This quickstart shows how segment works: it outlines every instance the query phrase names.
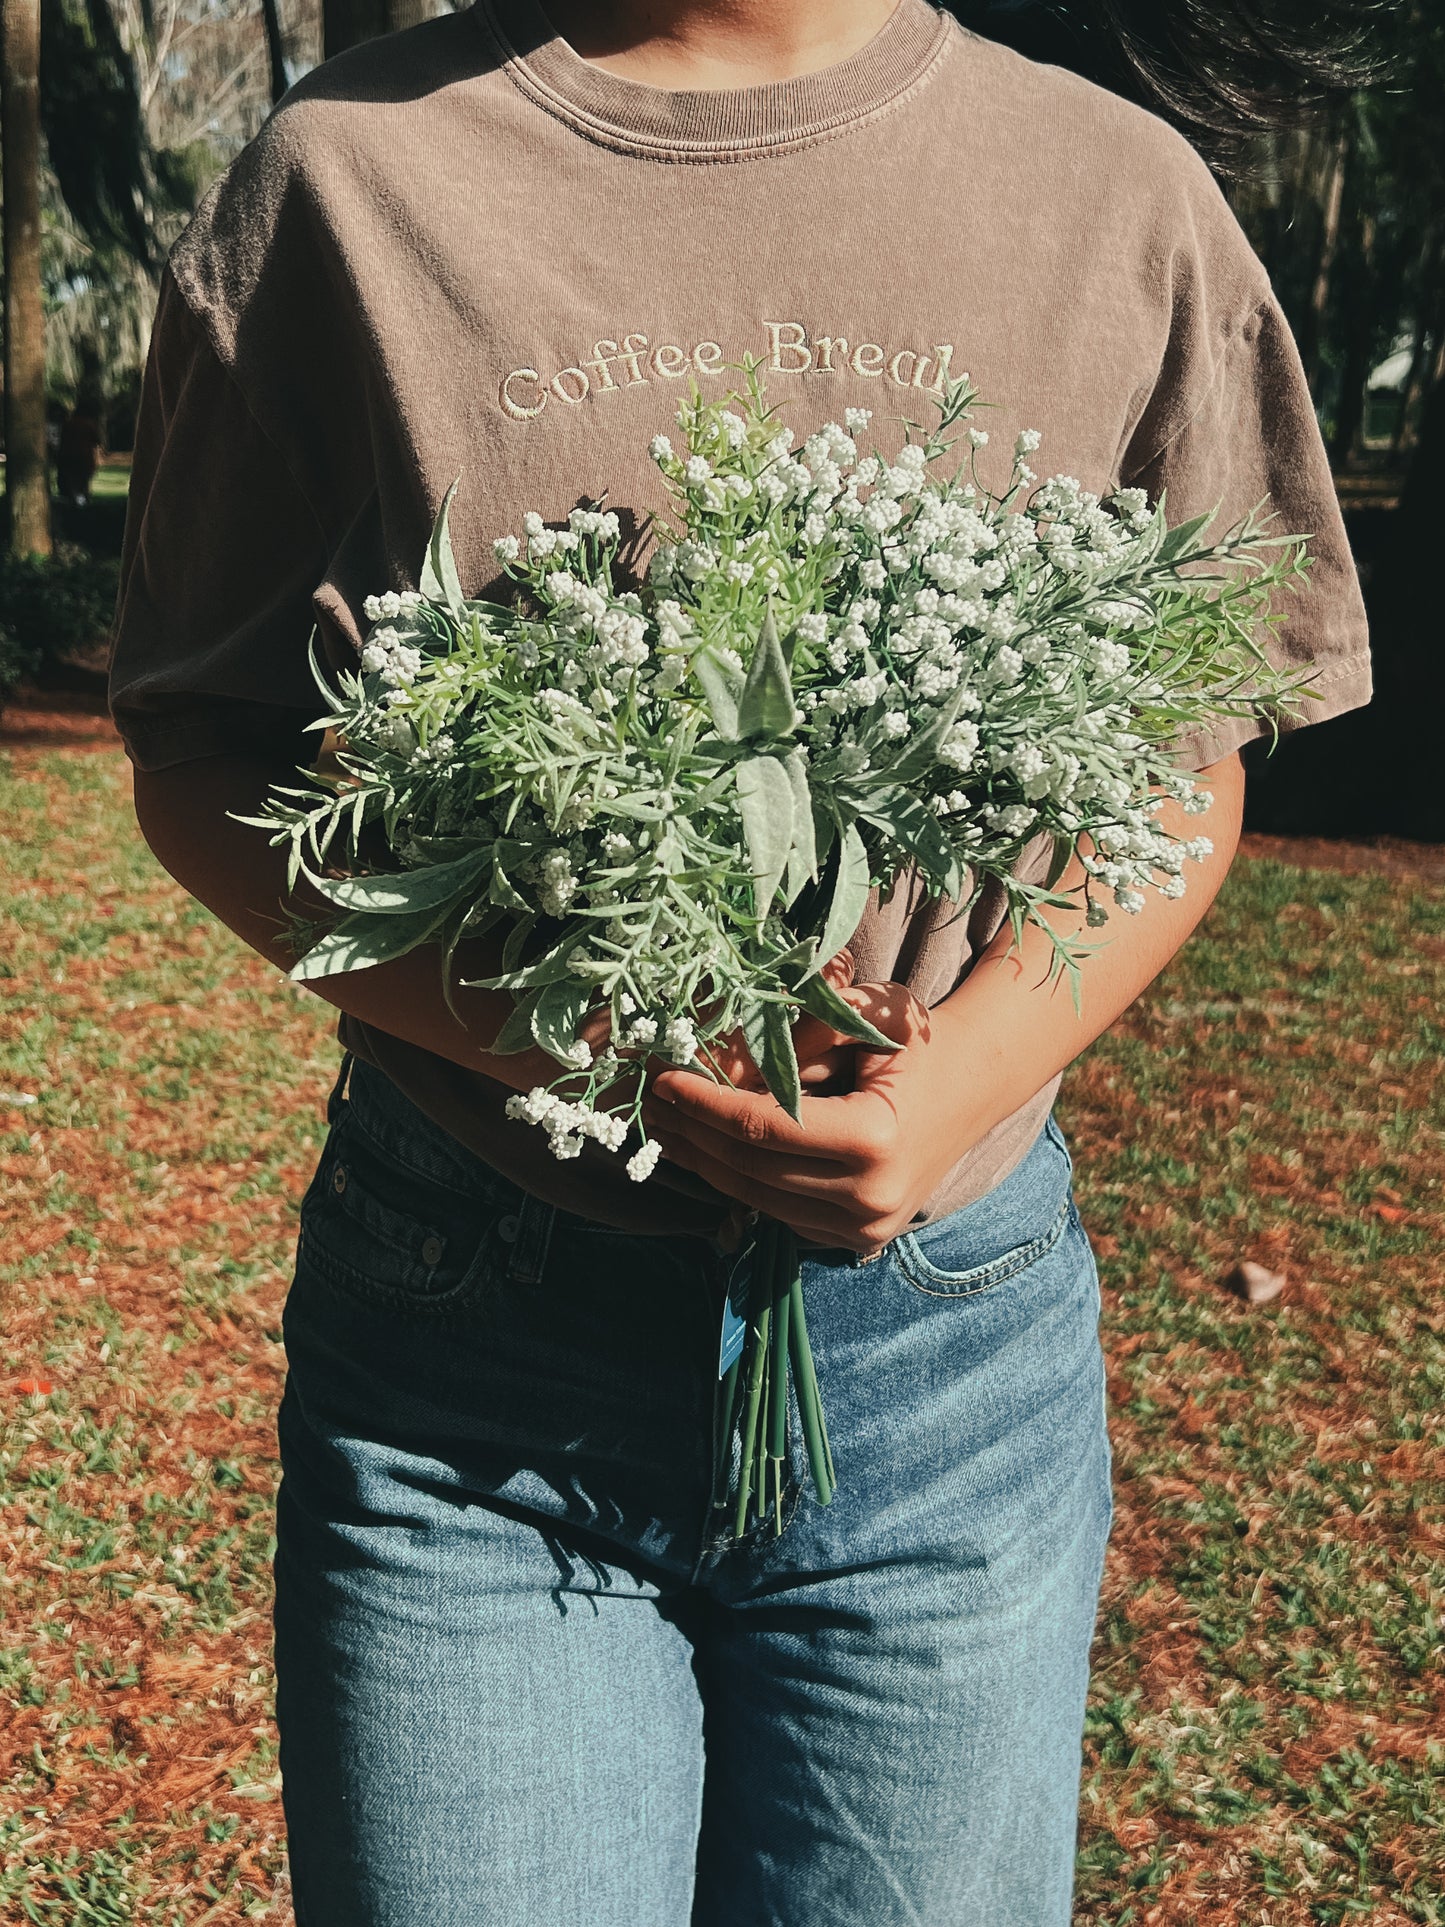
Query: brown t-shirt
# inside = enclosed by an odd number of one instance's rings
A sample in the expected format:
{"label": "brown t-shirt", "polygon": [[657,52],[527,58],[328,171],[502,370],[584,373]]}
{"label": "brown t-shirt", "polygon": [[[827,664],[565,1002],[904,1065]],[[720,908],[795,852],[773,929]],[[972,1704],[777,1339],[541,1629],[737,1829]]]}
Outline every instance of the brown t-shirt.
{"label": "brown t-shirt", "polygon": [[[880,32],[850,59],[818,73],[737,90],[672,91],[637,84],[581,60],[531,0],[477,0],[469,7],[336,56],[295,85],[209,193],[173,249],[161,289],[138,424],[111,681],[113,710],[134,761],[147,770],[246,746],[310,757],[299,727],[319,709],[305,656],[313,621],[332,664],[354,660],[366,594],[412,586],[440,495],[461,474],[450,522],[466,593],[497,592],[491,542],[533,508],[552,522],[604,490],[645,553],[647,513],[661,505],[647,440],[669,427],[690,378],[719,394],[750,350],[798,436],[861,405],[885,451],[949,374],[970,373],[986,400],[996,483],[1019,428],[1041,430],[1040,472],[1167,491],[1171,521],[1220,505],[1223,526],[1270,494],[1286,529],[1314,532],[1315,568],[1270,645],[1278,661],[1317,665],[1316,721],[1369,700],[1363,608],[1298,355],[1265,273],[1201,160],[1165,123],[1094,86],[972,35],[924,0],[901,0]],[[710,1229],[721,1206],[657,1182],[634,1185],[598,1146],[559,1166],[534,1128],[503,1118],[503,1087],[347,1017],[340,1034],[448,1130],[525,1187],[589,1216],[645,1230]],[[853,944],[859,979],[902,979],[928,1004],[949,995],[1001,923],[1002,901],[989,890],[963,920],[905,888],[868,914]],[[1038,1134],[1058,1080],[964,1153],[927,1206],[935,1217],[978,1197],[1005,1175]],[[1244,721],[1189,736],[1179,760],[1199,769],[1262,732]]]}

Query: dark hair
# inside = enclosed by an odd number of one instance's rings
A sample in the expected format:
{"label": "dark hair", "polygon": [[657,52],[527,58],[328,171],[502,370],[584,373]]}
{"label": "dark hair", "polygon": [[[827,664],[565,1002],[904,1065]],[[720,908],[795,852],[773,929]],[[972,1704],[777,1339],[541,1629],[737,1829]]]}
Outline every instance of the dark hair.
{"label": "dark hair", "polygon": [[1308,119],[1345,93],[1382,76],[1391,65],[1401,0],[949,0],[949,9],[970,29],[1036,59],[1068,68],[1163,115],[1182,129],[1218,168],[1236,169],[1252,135]]}

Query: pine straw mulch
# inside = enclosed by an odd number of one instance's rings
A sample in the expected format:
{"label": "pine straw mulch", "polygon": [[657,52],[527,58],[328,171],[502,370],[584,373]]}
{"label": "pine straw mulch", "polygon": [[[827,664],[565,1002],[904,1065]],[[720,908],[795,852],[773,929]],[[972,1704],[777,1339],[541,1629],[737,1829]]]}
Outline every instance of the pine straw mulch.
{"label": "pine straw mulch", "polygon": [[[1104,1277],[1118,1507],[1099,1633],[1083,1786],[1077,1927],[1302,1927],[1316,1922],[1445,1923],[1445,1754],[1440,1617],[1445,1588],[1445,1326],[1440,1307],[1442,878],[1420,867],[1301,869],[1250,849],[1198,939],[1070,1078],[1062,1111]],[[283,1847],[268,1673],[273,1419],[284,1364],[278,1333],[297,1203],[315,1157],[335,1051],[330,1014],[276,978],[161,875],[134,833],[124,764],[103,720],[36,702],[10,717],[2,786],[8,838],[0,1141],[5,1636],[0,1656],[5,1801],[0,1917],[44,1923],[282,1920]],[[1284,1296],[1254,1311],[1220,1292],[1217,1280],[1242,1255],[1287,1273]]]}

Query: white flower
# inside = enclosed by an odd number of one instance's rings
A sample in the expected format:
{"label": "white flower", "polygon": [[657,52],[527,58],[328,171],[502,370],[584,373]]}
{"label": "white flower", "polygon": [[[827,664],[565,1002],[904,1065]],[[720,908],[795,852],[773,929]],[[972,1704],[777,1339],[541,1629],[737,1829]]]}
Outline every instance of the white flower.
{"label": "white flower", "polygon": [[648,453],[655,464],[662,465],[672,460],[674,451],[670,438],[664,434],[657,434],[650,440]]}
{"label": "white flower", "polygon": [[1032,429],[1025,429],[1018,435],[1015,445],[1015,454],[1020,458],[1036,451],[1040,445],[1042,437],[1039,431]]}
{"label": "white flower", "polygon": [[541,515],[535,511],[529,511],[523,515],[523,531],[530,538],[536,538],[544,533],[544,525]]}
{"label": "white flower", "polygon": [[520,543],[515,535],[509,534],[497,538],[493,543],[493,551],[497,560],[504,565],[516,561],[520,551]]}
{"label": "white flower", "polygon": [[533,1124],[544,1123],[561,1101],[544,1086],[537,1085],[524,1095],[517,1093],[507,1099],[504,1108],[507,1117]]}
{"label": "white flower", "polygon": [[1138,914],[1144,909],[1145,899],[1140,891],[1124,886],[1120,886],[1114,889],[1114,901],[1121,910],[1130,915]]}
{"label": "white flower", "polygon": [[911,726],[908,716],[901,711],[888,711],[881,719],[881,728],[884,736],[891,739],[900,739],[908,734]]}
{"label": "white flower", "polygon": [[643,1182],[652,1174],[661,1155],[660,1144],[655,1140],[649,1140],[627,1161],[626,1168],[628,1177],[635,1182]]}
{"label": "white flower", "polygon": [[871,419],[872,410],[858,407],[850,407],[845,410],[845,423],[850,434],[855,436],[865,431]]}
{"label": "white flower", "polygon": [[664,1034],[664,1049],[672,1057],[684,1064],[692,1061],[697,1052],[697,1041],[693,1025],[686,1016],[678,1016],[670,1019]]}
{"label": "white flower", "polygon": [[992,813],[995,825],[1002,835],[1009,838],[1021,837],[1036,821],[1036,813],[1025,805],[1017,804]]}
{"label": "white flower", "polygon": [[969,428],[968,437],[971,444],[975,449],[981,449],[989,443],[989,436],[987,431],[974,428]]}
{"label": "white flower", "polygon": [[688,458],[684,467],[685,478],[689,484],[700,486],[711,478],[713,471],[710,462],[703,456],[695,454]]}

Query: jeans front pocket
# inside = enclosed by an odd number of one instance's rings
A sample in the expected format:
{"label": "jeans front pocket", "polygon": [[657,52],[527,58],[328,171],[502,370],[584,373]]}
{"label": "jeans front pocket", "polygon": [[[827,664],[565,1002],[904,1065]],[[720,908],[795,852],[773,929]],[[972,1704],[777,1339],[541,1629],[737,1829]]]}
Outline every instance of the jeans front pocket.
{"label": "jeans front pocket", "polygon": [[934,1297],[964,1297],[990,1290],[1027,1270],[1057,1245],[1068,1227],[1072,1205],[1072,1160],[1057,1124],[1050,1116],[1032,1148],[992,1191],[916,1232],[904,1232],[892,1248],[901,1273],[916,1290]]}
{"label": "jeans front pocket", "polygon": [[450,1186],[405,1157],[401,1148],[380,1141],[344,1106],[331,1128],[317,1170],[301,1206],[297,1272],[314,1274],[340,1294],[382,1309],[422,1313],[450,1311],[470,1301],[507,1268],[523,1193],[498,1176],[495,1183],[465,1191]]}

